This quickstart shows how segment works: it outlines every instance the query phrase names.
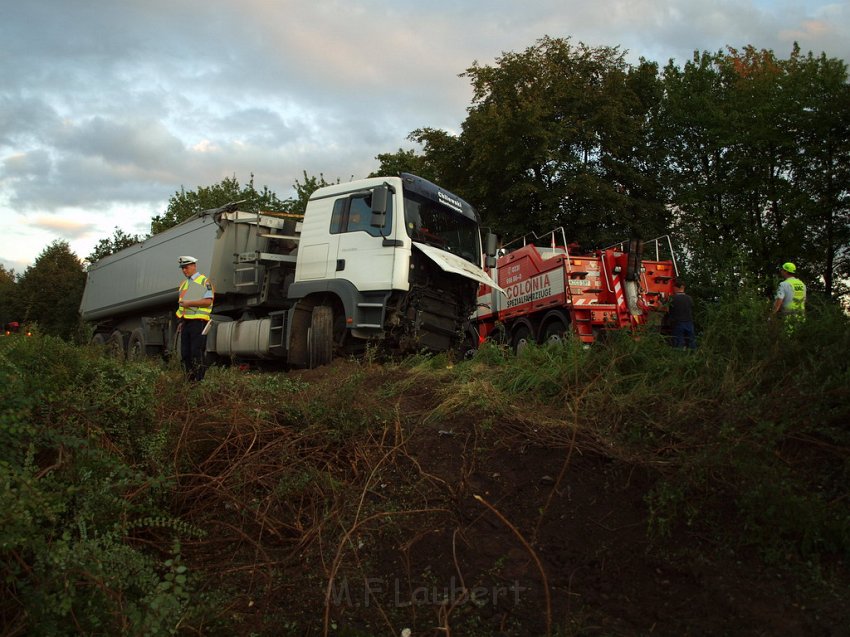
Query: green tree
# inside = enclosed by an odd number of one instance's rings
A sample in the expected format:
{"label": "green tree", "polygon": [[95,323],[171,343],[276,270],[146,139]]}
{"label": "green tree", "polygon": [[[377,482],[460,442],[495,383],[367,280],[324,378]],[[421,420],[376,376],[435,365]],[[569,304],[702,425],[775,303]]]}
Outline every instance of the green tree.
{"label": "green tree", "polygon": [[681,69],[671,61],[664,71],[664,105],[659,126],[662,136],[668,140],[668,157],[666,174],[670,200],[675,209],[674,232],[681,251],[682,266],[689,273],[693,283],[723,288],[751,277],[750,262],[746,255],[750,248],[739,240],[743,219],[733,200],[737,194],[728,188],[734,162],[731,150],[736,138],[731,123],[738,109],[729,87],[732,78],[723,72],[722,53],[714,54],[697,53]]}
{"label": "green tree", "polygon": [[573,46],[568,39],[546,38],[520,53],[504,53],[495,66],[472,65],[465,73],[473,86],[473,102],[458,138],[438,130],[422,128],[410,135],[424,145],[426,158],[437,168],[433,172],[442,183],[477,206],[485,222],[504,234],[517,235],[563,225],[570,237],[586,244],[619,241],[635,231],[643,236],[662,234],[668,217],[658,173],[662,157],[652,135],[651,116],[661,90],[655,65],[644,60],[634,69],[625,63],[623,53],[616,47]]}
{"label": "green tree", "polygon": [[37,323],[41,332],[70,340],[79,336],[80,325],[79,308],[82,297],[86,277],[82,261],[70,249],[66,241],[55,241],[40,254],[33,265],[27,268],[17,283],[17,292],[16,309],[22,322]]}
{"label": "green tree", "polygon": [[153,218],[151,224],[151,234],[157,234],[186,220],[199,212],[217,208],[229,203],[240,202],[240,209],[252,211],[273,211],[282,212],[291,210],[293,204],[292,200],[282,200],[265,185],[259,191],[255,188],[252,174],[249,183],[242,187],[236,177],[225,178],[220,183],[205,187],[199,187],[193,191],[186,191],[183,187],[171,197],[165,212]]}
{"label": "green tree", "polygon": [[101,259],[127,247],[131,246],[144,240],[140,235],[129,235],[119,228],[115,226],[113,236],[109,238],[101,239],[97,244],[86,260],[90,265]]}
{"label": "green tree", "polygon": [[17,288],[14,270],[8,270],[0,263],[0,327],[13,320],[17,320],[13,314],[16,303]]}
{"label": "green tree", "polygon": [[846,63],[841,60],[828,58],[823,54],[816,57],[811,52],[803,57],[797,46],[786,63],[787,77],[782,87],[791,97],[789,130],[793,135],[799,152],[793,154],[791,164],[796,186],[802,194],[800,209],[790,211],[790,215],[800,218],[803,226],[802,233],[792,247],[799,245],[798,252],[810,274],[822,276],[825,294],[833,298],[847,295],[850,275],[850,142],[850,90]]}
{"label": "green tree", "polygon": [[296,193],[296,197],[288,201],[289,205],[288,210],[295,214],[304,214],[310,197],[318,188],[324,187],[336,183],[340,183],[339,179],[335,182],[329,182],[325,180],[324,175],[320,173],[318,177],[314,176],[308,176],[305,170],[303,174],[304,179],[303,183],[297,180],[293,186]]}
{"label": "green tree", "polygon": [[813,291],[822,287],[832,297],[839,291],[835,283],[847,270],[847,250],[849,235],[847,182],[850,153],[850,129],[846,107],[848,95],[846,67],[841,61],[802,55],[796,45],[788,60],[780,60],[773,52],[748,46],[741,50],[729,48],[726,52],[696,54],[682,69],[671,63],[664,70],[664,99],[657,126],[668,141],[668,167],[664,174],[675,213],[674,231],[683,250],[683,263],[698,283],[715,290],[748,283],[769,292],[775,284],[776,269],[781,262],[794,260]]}
{"label": "green tree", "polygon": [[396,176],[404,172],[411,173],[432,181],[437,181],[438,177],[434,173],[434,168],[429,161],[427,156],[418,154],[412,149],[406,151],[401,148],[394,153],[377,154],[376,158],[379,162],[379,167],[377,171],[370,174],[369,177]]}

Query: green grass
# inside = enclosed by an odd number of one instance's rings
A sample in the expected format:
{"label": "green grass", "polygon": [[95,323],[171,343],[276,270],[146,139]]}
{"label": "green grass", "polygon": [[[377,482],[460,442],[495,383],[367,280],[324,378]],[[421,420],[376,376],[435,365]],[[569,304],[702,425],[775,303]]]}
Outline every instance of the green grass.
{"label": "green grass", "polygon": [[[202,566],[221,554],[220,533],[242,558],[272,563],[284,579],[317,549],[326,561],[351,525],[365,516],[428,507],[445,495],[445,487],[421,478],[403,443],[412,429],[472,424],[484,445],[498,445],[501,438],[562,447],[572,444],[643,469],[652,480],[645,497],[647,532],[657,550],[683,529],[695,530],[723,549],[755,548],[765,563],[791,565],[820,573],[833,558],[850,558],[850,500],[845,496],[850,475],[850,322],[837,308],[812,302],[807,322],[791,336],[767,318],[765,302],[746,296],[703,308],[696,352],[675,351],[657,334],[618,334],[588,348],[572,343],[527,348],[519,358],[497,345],[486,345],[470,360],[418,356],[396,363],[349,363],[342,373],[306,382],[296,375],[213,368],[202,385],[186,385],[176,367],[116,361],[95,350],[48,337],[0,338],[0,568],[5,625],[28,634],[176,634],[189,626],[226,634],[243,611],[226,611],[234,592]],[[409,530],[401,515],[386,527],[400,538]],[[255,585],[237,575],[233,585]],[[370,522],[362,532],[375,532],[379,525]],[[319,569],[322,560],[303,563]]]}

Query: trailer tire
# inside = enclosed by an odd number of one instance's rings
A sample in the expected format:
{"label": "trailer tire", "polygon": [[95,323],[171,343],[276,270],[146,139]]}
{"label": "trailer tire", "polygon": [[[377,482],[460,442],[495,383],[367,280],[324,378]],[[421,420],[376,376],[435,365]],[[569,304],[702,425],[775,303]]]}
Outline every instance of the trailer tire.
{"label": "trailer tire", "polygon": [[518,357],[522,352],[533,340],[530,329],[524,325],[520,325],[513,331],[511,339],[513,351]]}
{"label": "trailer tire", "polygon": [[334,342],[334,333],[333,310],[328,306],[321,305],[313,308],[311,317],[311,321],[307,336],[308,346],[308,367],[312,369],[328,364],[333,360]]}
{"label": "trailer tire", "polygon": [[127,359],[133,361],[143,360],[148,354],[144,329],[140,328],[136,328],[131,334],[127,348]]}
{"label": "trailer tire", "polygon": [[166,353],[166,359],[169,361],[174,360],[181,361],[181,353],[182,343],[181,332],[175,331],[172,339],[171,340],[171,346]]}
{"label": "trailer tire", "polygon": [[107,343],[106,336],[102,333],[98,333],[93,335],[90,344],[96,347],[105,348]]}
{"label": "trailer tire", "polygon": [[106,344],[111,355],[120,360],[125,360],[126,356],[126,346],[124,334],[120,330],[115,330],[109,337]]}

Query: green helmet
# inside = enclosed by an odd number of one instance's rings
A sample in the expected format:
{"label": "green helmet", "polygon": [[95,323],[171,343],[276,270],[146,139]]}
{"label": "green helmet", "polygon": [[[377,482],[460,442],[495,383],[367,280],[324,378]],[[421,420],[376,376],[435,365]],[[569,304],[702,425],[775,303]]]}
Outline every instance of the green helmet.
{"label": "green helmet", "polygon": [[789,273],[794,274],[796,271],[796,267],[794,263],[790,262],[786,262],[781,266],[783,270]]}

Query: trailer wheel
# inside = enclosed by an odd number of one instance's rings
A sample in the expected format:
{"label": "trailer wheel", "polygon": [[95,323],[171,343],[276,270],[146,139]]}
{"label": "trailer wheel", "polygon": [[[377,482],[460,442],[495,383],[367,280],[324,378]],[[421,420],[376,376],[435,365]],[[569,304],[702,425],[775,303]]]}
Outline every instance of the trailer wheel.
{"label": "trailer wheel", "polygon": [[521,325],[512,333],[512,346],[516,355],[520,355],[527,345],[532,342],[531,331],[525,325]]}
{"label": "trailer wheel", "polygon": [[181,355],[182,345],[181,332],[175,331],[172,339],[171,340],[171,347],[166,351],[166,360],[174,360],[181,361]]}
{"label": "trailer wheel", "polygon": [[147,355],[147,350],[145,334],[144,330],[141,328],[136,328],[131,334],[127,349],[127,356],[128,360],[136,361],[143,360]]}
{"label": "trailer wheel", "polygon": [[106,350],[106,334],[99,332],[91,337],[89,344],[102,350]]}
{"label": "trailer wheel", "polygon": [[125,339],[121,331],[115,329],[112,333],[106,343],[108,350],[112,355],[120,360],[124,360],[126,356]]}
{"label": "trailer wheel", "polygon": [[311,369],[329,364],[332,360],[334,347],[333,316],[332,308],[328,306],[317,306],[312,309],[311,323],[307,333],[308,349],[308,365]]}

